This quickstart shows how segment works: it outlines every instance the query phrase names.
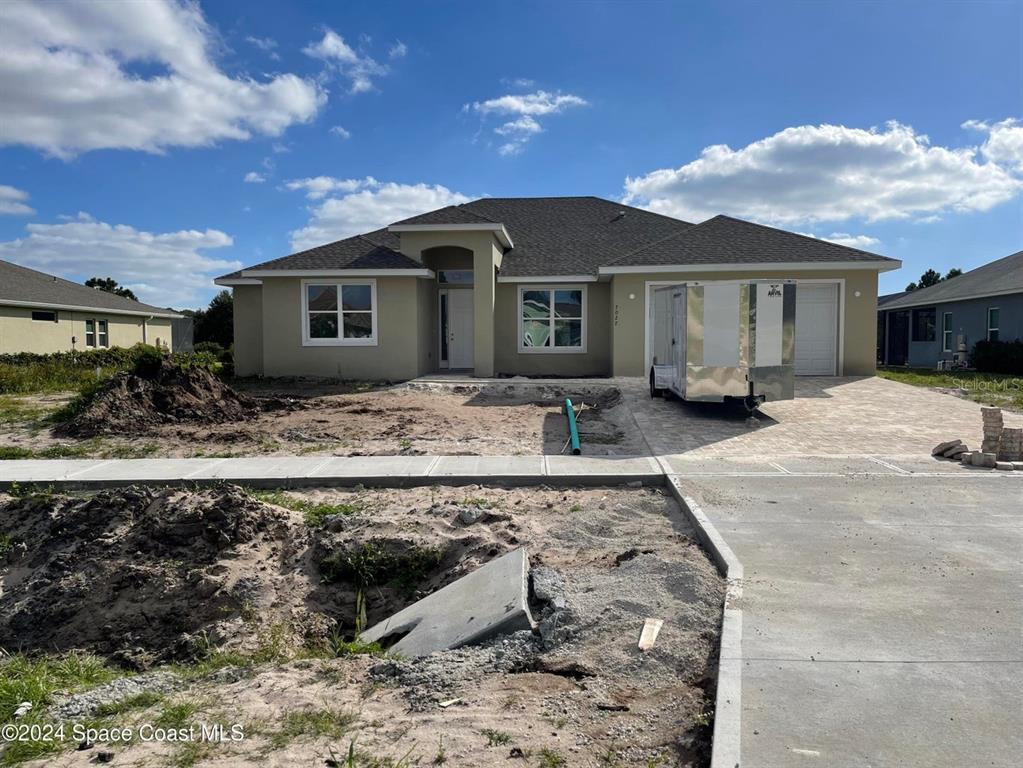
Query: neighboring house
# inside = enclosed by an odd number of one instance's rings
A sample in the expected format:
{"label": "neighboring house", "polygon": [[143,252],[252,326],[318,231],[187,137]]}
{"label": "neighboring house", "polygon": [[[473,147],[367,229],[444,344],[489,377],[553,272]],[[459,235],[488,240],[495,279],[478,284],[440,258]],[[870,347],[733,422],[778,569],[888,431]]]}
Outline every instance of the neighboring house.
{"label": "neighboring house", "polygon": [[48,353],[114,347],[128,347],[140,342],[170,346],[172,342],[171,321],[181,316],[168,310],[155,307],[0,260],[0,354],[23,352]]}
{"label": "neighboring house", "polygon": [[878,305],[879,325],[879,361],[885,365],[935,368],[940,360],[952,360],[961,345],[968,354],[979,339],[1012,341],[1023,337],[1023,250],[926,288],[887,297]]}
{"label": "neighboring house", "polygon": [[416,216],[385,228],[256,265],[216,280],[234,290],[235,365],[239,375],[306,376],[402,380],[445,369],[469,370],[476,375],[645,376],[651,362],[649,316],[652,287],[682,281],[762,278],[798,280],[795,363],[799,374],[870,375],[875,371],[875,331],[878,272],[900,267],[897,260],[720,215],[696,225],[595,197],[560,198],[486,198]]}

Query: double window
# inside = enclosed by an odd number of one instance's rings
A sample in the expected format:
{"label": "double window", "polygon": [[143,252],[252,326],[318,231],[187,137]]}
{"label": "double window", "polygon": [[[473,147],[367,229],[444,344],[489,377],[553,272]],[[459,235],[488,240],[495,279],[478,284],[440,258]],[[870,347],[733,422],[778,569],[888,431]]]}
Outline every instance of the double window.
{"label": "double window", "polygon": [[109,347],[108,320],[85,319],[85,341],[86,347]]}
{"label": "double window", "polygon": [[527,353],[558,352],[586,352],[586,287],[581,285],[560,286],[520,286],[518,308],[519,332],[519,351]]}
{"label": "double window", "polygon": [[371,346],[377,343],[376,282],[372,280],[309,280],[302,282],[303,342],[305,346]]}
{"label": "double window", "polygon": [[935,341],[936,333],[936,311],[934,307],[918,309],[913,310],[912,335],[913,342],[931,342]]}
{"label": "double window", "polygon": [[999,326],[1000,322],[999,313],[999,308],[990,306],[987,310],[987,339],[990,341],[999,341]]}

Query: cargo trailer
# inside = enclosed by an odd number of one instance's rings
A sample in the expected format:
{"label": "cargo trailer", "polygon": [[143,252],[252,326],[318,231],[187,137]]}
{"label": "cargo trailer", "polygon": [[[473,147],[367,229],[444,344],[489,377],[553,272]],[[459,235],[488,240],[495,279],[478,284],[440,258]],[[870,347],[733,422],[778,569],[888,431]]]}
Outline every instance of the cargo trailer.
{"label": "cargo trailer", "polygon": [[738,281],[693,281],[657,288],[652,292],[651,320],[653,355],[649,377],[651,397],[657,397],[669,392],[687,401],[718,402],[740,398],[751,412],[764,401],[794,398],[794,367],[796,284],[793,280],[742,280]]}

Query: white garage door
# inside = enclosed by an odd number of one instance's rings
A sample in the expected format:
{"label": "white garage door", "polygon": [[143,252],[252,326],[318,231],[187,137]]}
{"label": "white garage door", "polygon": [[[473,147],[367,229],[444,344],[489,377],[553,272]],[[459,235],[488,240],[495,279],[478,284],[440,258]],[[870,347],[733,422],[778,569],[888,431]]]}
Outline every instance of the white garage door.
{"label": "white garage door", "polygon": [[835,375],[837,370],[838,310],[838,284],[815,284],[799,283],[797,289],[795,332],[795,374],[800,375]]}

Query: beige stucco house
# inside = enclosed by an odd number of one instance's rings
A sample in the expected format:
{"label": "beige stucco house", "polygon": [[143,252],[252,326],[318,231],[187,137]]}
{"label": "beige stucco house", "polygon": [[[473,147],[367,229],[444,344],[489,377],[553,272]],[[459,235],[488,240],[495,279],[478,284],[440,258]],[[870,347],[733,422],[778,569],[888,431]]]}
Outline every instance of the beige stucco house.
{"label": "beige stucco house", "polygon": [[464,370],[478,375],[645,376],[650,367],[651,288],[680,281],[754,278],[797,280],[796,373],[819,375],[866,375],[874,373],[878,272],[899,268],[899,260],[724,216],[693,224],[595,197],[486,198],[420,215],[378,230],[256,265],[217,279],[217,284],[234,288],[235,365],[239,375],[339,377],[349,379],[403,380],[442,370]]}
{"label": "beige stucco house", "polygon": [[140,342],[172,346],[171,320],[182,316],[166,310],[148,305],[8,262],[0,261],[0,354],[25,352],[46,353],[114,347],[129,347]]}

